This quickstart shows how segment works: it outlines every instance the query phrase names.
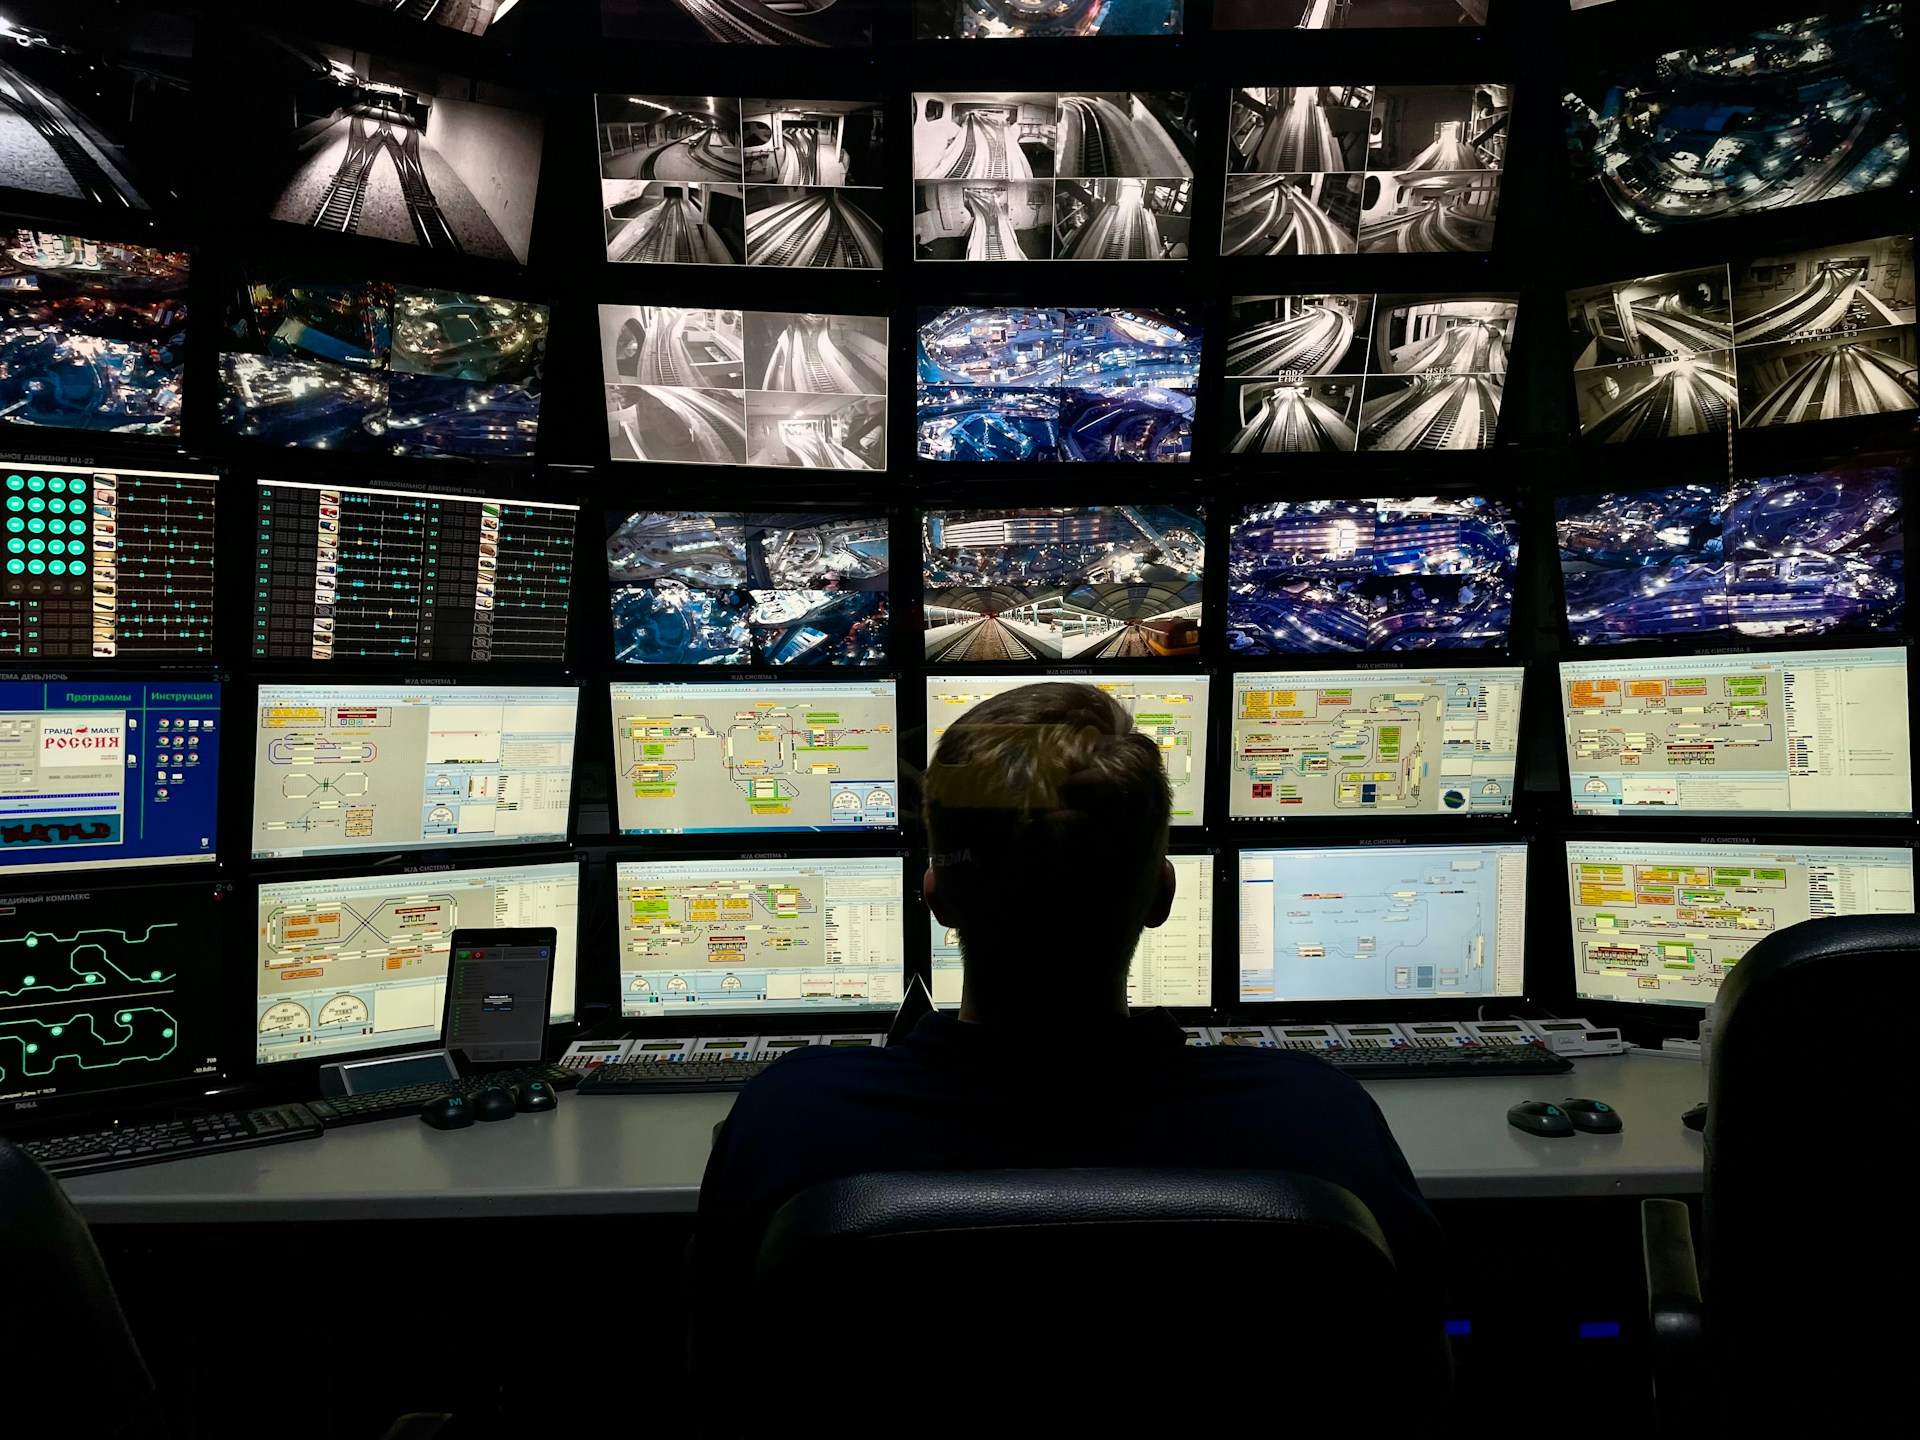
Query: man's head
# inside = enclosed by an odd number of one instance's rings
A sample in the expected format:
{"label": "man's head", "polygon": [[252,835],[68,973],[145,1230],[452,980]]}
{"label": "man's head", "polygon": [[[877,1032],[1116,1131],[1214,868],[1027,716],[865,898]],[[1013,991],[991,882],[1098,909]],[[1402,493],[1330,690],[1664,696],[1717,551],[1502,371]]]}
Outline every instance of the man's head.
{"label": "man's head", "polygon": [[1172,795],[1158,751],[1111,696],[1084,684],[1038,683],[995,696],[970,711],[946,730],[927,772],[923,800],[931,860],[925,893],[937,919],[960,933],[970,998],[1046,989],[1059,993],[1121,986],[1142,927],[1163,923],[1173,902],[1173,872],[1165,860]]}

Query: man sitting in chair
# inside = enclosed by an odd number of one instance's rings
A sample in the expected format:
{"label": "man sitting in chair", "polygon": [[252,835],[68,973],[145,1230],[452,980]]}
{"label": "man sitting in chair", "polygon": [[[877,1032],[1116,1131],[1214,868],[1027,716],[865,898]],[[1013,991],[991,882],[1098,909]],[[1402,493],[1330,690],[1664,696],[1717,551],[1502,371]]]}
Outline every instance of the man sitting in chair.
{"label": "man sitting in chair", "polygon": [[925,776],[923,804],[931,861],[922,885],[935,919],[958,932],[965,970],[959,1014],[929,1013],[903,1042],[883,1049],[793,1051],[745,1087],[717,1137],[703,1181],[694,1248],[695,1295],[744,1294],[766,1224],[785,1201],[819,1182],[874,1171],[1129,1166],[1274,1169],[1309,1174],[1344,1186],[1372,1211],[1412,1292],[1432,1295],[1438,1325],[1440,1231],[1377,1107],[1359,1083],[1304,1053],[1187,1047],[1182,1030],[1164,1009],[1129,1013],[1126,976],[1143,928],[1162,925],[1174,901],[1175,872],[1166,859],[1172,793],[1158,751],[1112,698],[1086,684],[1036,683],[991,698],[951,724]]}

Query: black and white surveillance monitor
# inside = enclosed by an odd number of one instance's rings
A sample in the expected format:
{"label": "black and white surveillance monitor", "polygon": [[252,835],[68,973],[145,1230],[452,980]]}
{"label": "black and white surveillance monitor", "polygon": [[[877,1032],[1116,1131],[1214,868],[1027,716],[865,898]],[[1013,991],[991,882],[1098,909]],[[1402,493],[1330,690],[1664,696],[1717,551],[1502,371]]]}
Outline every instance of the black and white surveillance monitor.
{"label": "black and white surveillance monitor", "polygon": [[615,680],[610,687],[618,826],[622,834],[895,830],[899,824],[897,682],[879,679],[856,681],[662,682]]}
{"label": "black and white surveillance monitor", "polygon": [[1298,849],[1247,849],[1239,855],[1239,998],[1243,1003],[1436,999],[1490,999],[1524,994],[1527,847],[1523,842]]}
{"label": "black and white surveillance monitor", "polygon": [[[1206,1007],[1212,1004],[1213,905],[1214,856],[1207,854],[1176,854],[1167,856],[1175,870],[1175,903],[1164,925],[1144,930],[1130,962],[1127,987],[1130,1007]],[[939,1008],[957,1008],[962,1000],[963,963],[958,932],[932,920],[932,999]]]}
{"label": "black and white surveillance monitor", "polygon": [[1581,1000],[1709,1006],[1732,967],[1765,936],[1802,921],[1830,916],[1914,913],[1913,851],[1903,847],[1825,847],[1569,840],[1567,854],[1576,996]]}
{"label": "black and white surveillance monitor", "polygon": [[576,860],[410,874],[368,874],[280,881],[258,886],[256,925],[255,1060],[261,1065],[316,1058],[333,1060],[370,1051],[439,1044],[451,938],[455,930],[550,926],[557,936],[549,1022],[568,1023],[575,1013],[580,867]]}
{"label": "black and white surveillance monitor", "polygon": [[619,861],[615,883],[622,1016],[657,1018],[711,1014],[771,1015],[785,1013],[892,1009],[904,994],[904,861],[896,856],[783,858]]}
{"label": "black and white surveillance monitor", "polygon": [[1270,671],[1238,673],[1232,677],[1233,707],[1229,748],[1229,817],[1238,820],[1419,815],[1504,816],[1511,813],[1514,796],[1524,670],[1516,665],[1398,671]]}
{"label": "black and white surveillance monitor", "polygon": [[1649,813],[1905,817],[1912,813],[1908,672],[1904,647],[1562,662],[1560,681],[1572,805],[1577,814],[1622,815]]}
{"label": "black and white surveillance monitor", "polygon": [[[1074,675],[1050,678],[1091,686],[1108,694],[1130,714],[1139,732],[1155,743],[1167,770],[1173,798],[1171,823],[1176,826],[1203,824],[1206,788],[1207,722],[1211,677],[1203,674],[1162,675]],[[943,735],[953,723],[977,705],[1004,692],[1040,682],[1044,677],[1029,675],[934,674],[927,677],[927,760],[929,765]]]}
{"label": "black and white surveillance monitor", "polygon": [[563,843],[568,836],[578,693],[577,686],[307,684],[261,684],[256,710],[252,854],[255,860],[361,852]]}

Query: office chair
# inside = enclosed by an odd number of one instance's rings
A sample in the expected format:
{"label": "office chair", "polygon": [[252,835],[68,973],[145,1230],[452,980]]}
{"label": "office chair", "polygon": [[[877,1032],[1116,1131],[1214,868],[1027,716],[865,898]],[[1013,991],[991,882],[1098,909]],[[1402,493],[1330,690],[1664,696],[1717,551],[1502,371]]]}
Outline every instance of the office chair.
{"label": "office chair", "polygon": [[1912,1063],[1902,1044],[1888,1038],[1846,1044],[1851,1014],[1870,1003],[1876,1014],[1900,1016],[1913,1012],[1920,963],[1920,919],[1911,914],[1823,918],[1790,926],[1764,937],[1730,972],[1716,999],[1709,1065],[1700,1264],[1696,1262],[1685,1206],[1669,1199],[1642,1202],[1656,1404],[1666,1432],[1696,1434],[1747,1417],[1764,1420],[1769,1433],[1824,1432],[1848,1413],[1870,1414],[1876,1392],[1888,1408],[1905,1381],[1906,1323],[1896,1320],[1914,1255],[1907,1207],[1912,1187],[1898,1178],[1912,1124],[1900,1101]]}
{"label": "office chair", "polygon": [[880,1402],[934,1410],[943,1422],[974,1415],[986,1421],[1065,1407],[1082,1423],[1102,1413],[1138,1423],[1141,1387],[1202,1403],[1204,1394],[1259,1394],[1261,1419],[1336,1412],[1409,1395],[1440,1402],[1446,1398],[1445,1343],[1437,1325],[1415,1321],[1379,1225],[1358,1198],[1331,1182],[1283,1171],[1080,1169],[873,1173],[821,1184],[792,1199],[773,1217],[759,1254],[756,1291],[769,1303],[804,1296],[792,1359],[809,1374],[857,1364],[862,1392],[877,1382]]}
{"label": "office chair", "polygon": [[65,1396],[60,1407],[72,1406],[71,1414],[43,1414],[43,1434],[142,1437],[164,1435],[153,1381],[140,1354],[89,1231],[55,1180],[17,1147],[0,1138],[0,1276],[5,1276],[7,1303],[0,1305],[0,1346],[9,1376],[28,1378],[39,1393]]}

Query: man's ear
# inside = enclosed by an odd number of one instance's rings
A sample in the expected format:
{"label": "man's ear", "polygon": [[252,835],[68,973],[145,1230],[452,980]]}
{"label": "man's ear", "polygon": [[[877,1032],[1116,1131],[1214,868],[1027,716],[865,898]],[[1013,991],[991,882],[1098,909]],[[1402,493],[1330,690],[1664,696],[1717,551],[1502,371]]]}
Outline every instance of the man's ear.
{"label": "man's ear", "polygon": [[930,865],[924,873],[922,887],[924,899],[935,920],[944,927],[951,928],[952,922],[946,902],[946,898],[939,885],[936,870]]}
{"label": "man's ear", "polygon": [[1157,928],[1165,923],[1169,916],[1176,896],[1177,886],[1176,873],[1170,861],[1163,858],[1157,891],[1144,920],[1144,928]]}

